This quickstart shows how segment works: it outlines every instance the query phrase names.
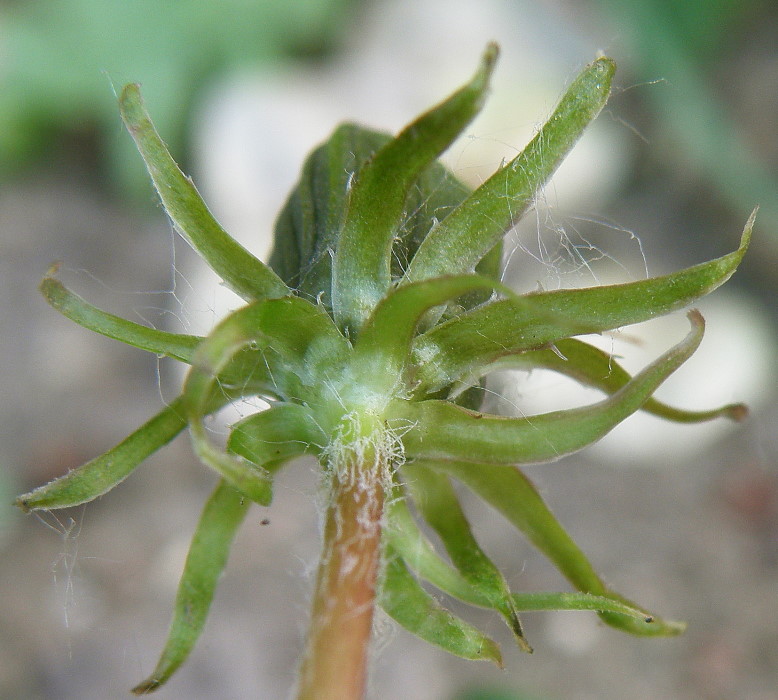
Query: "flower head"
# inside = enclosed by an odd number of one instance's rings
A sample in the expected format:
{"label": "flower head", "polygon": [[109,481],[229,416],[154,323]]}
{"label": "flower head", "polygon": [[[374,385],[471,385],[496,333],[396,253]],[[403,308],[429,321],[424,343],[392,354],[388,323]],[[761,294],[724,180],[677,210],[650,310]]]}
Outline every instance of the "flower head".
{"label": "flower head", "polygon": [[[593,443],[638,409],[680,422],[743,416],[740,404],[707,411],[684,411],[653,400],[653,391],[694,352],[703,335],[703,317],[691,311],[689,336],[633,377],[610,356],[574,336],[606,331],[681,309],[718,287],[732,275],[748,247],[753,215],[734,253],[669,275],[625,284],[517,295],[499,282],[502,241],[608,98],[615,65],[609,58],[599,57],[574,80],[549,120],[520,154],[472,193],[436,160],[481,109],[498,53],[491,44],[470,82],[393,137],[351,124],[342,125],[307,159],[299,182],[279,216],[270,264],[265,265],[228,236],[213,218],[189,179],[176,166],[145,112],[137,85],[127,85],[119,99],[122,116],[144,159],[165,208],[181,234],[246,303],[203,338],[162,332],[104,313],[66,289],[51,273],[41,284],[46,299],[59,311],[91,330],[192,365],[180,396],[115,448],[72,472],[16,499],[25,510],[67,507],[91,500],[118,484],[146,457],[189,426],[195,453],[221,478],[198,525],[182,579],[169,640],[155,673],[135,690],[145,693],[161,685],[186,658],[201,630],[235,531],[251,503],[270,506],[274,473],[302,454],[317,456],[332,487],[371,495],[353,517],[372,517],[384,557],[378,597],[384,611],[413,632],[457,655],[501,662],[498,646],[478,629],[444,609],[418,584],[420,579],[465,602],[495,610],[505,619],[520,646],[529,651],[518,616],[523,609],[591,609],[609,624],[639,635],[671,635],[683,627],[649,613],[607,588],[518,466],[554,460]],[[515,593],[477,542],[450,480],[459,481],[500,512],[557,565],[578,593]],[[605,399],[588,406],[533,416],[505,417],[481,412],[481,382],[491,371],[550,369],[603,391]],[[211,442],[203,420],[226,404],[249,396],[262,396],[271,406],[233,425],[225,447]],[[438,534],[449,556],[445,560],[421,531],[421,519]]]}

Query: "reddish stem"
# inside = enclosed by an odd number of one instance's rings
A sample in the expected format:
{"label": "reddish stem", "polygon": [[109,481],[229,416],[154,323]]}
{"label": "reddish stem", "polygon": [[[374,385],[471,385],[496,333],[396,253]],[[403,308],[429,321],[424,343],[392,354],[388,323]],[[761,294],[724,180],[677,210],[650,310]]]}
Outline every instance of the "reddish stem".
{"label": "reddish stem", "polygon": [[331,504],[327,513],[322,554],[313,601],[311,625],[301,671],[298,700],[358,700],[364,697],[367,677],[369,647],[371,634],[380,551],[381,520],[384,501],[383,488],[376,476],[376,464],[365,470],[364,463],[336,473]]}

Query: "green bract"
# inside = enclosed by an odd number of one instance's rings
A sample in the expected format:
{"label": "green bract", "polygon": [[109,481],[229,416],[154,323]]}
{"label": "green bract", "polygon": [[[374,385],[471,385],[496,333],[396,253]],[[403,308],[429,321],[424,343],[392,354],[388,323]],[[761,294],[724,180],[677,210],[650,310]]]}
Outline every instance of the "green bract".
{"label": "green bract", "polygon": [[[329,484],[370,482],[382,495],[377,511],[384,560],[377,595],[385,611],[413,633],[459,656],[502,663],[498,646],[483,633],[443,608],[420,584],[421,580],[460,600],[496,611],[504,618],[522,649],[529,650],[519,619],[520,611],[553,609],[594,610],[610,625],[641,635],[676,635],[684,625],[660,619],[608,589],[517,465],[554,460],[594,442],[639,408],[681,423],[745,415],[741,404],[708,411],[686,411],[654,401],[651,394],[696,350],[705,328],[699,312],[689,312],[691,330],[686,338],[632,378],[607,354],[571,336],[606,331],[681,309],[717,288],[734,273],[748,245],[754,218],[749,219],[736,252],[670,275],[621,285],[517,295],[499,283],[502,240],[608,98],[615,65],[609,58],[599,57],[576,78],[549,119],[523,152],[472,193],[436,160],[478,112],[484,100],[498,49],[489,45],[473,80],[393,137],[346,123],[310,156],[275,228],[275,247],[268,267],[233,240],[214,220],[190,180],[176,166],[145,111],[137,85],[128,85],[119,98],[122,116],[145,161],[165,209],[182,235],[247,304],[223,320],[206,339],[163,332],[104,313],[66,289],[50,272],[41,287],[48,302],[65,315],[95,332],[192,365],[180,397],[108,453],[17,499],[24,510],[68,507],[94,499],[124,479],[141,461],[189,426],[195,451],[221,478],[199,522],[181,581],[168,643],[154,673],[134,690],[143,694],[161,685],[187,657],[202,628],[231,543],[250,501],[269,506],[274,473],[301,454],[318,457]],[[553,562],[578,592],[572,593],[516,593],[477,543],[451,481],[459,481],[501,513]],[[479,384],[492,370],[552,369],[602,391],[607,397],[591,406],[527,417],[504,417],[480,413]],[[210,441],[203,420],[227,403],[249,396],[264,397],[272,406],[235,424],[224,448]],[[423,532],[420,520],[435,530],[448,555],[445,559]]]}

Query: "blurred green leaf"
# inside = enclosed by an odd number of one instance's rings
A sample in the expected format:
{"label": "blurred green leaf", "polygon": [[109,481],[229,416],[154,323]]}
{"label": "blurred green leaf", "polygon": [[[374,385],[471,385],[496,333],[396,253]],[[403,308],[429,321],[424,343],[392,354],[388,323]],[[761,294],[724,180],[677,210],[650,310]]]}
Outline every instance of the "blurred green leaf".
{"label": "blurred green leaf", "polygon": [[688,170],[690,164],[700,180],[710,183],[722,198],[736,213],[744,215],[757,204],[762,207],[765,222],[774,235],[778,233],[778,179],[755,146],[744,137],[743,128],[729,115],[727,107],[717,93],[717,65],[749,38],[746,34],[748,15],[758,15],[765,4],[762,0],[694,0],[690,2],[669,2],[665,0],[638,0],[631,2],[616,0],[599,0],[610,22],[621,29],[633,53],[638,79],[647,81],[664,80],[667,84],[654,87],[645,93],[661,123],[661,133],[670,135],[669,147],[658,151],[670,170],[681,164]]}
{"label": "blurred green leaf", "polygon": [[531,694],[527,694],[521,691],[502,689],[494,689],[490,687],[484,688],[476,688],[463,691],[457,694],[452,700],[550,700],[549,696],[543,696]]}
{"label": "blurred green leaf", "polygon": [[279,56],[312,56],[330,50],[349,28],[354,0],[291,0],[279,4],[276,0],[201,2],[197,0],[162,2],[155,0],[33,0],[6,4],[0,26],[4,70],[0,85],[0,172],[7,172],[32,156],[40,156],[56,135],[86,128],[98,128],[101,150],[109,155],[113,177],[131,192],[146,192],[132,147],[126,140],[116,138],[115,104],[110,84],[141,80],[161,131],[166,134],[174,152],[181,152],[184,130],[196,91],[217,73],[278,60]]}

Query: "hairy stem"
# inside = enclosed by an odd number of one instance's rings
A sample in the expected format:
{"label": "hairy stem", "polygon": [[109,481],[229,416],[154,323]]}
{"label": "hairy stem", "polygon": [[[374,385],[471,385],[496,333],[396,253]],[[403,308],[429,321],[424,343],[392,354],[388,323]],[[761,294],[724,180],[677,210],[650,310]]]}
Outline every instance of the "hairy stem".
{"label": "hairy stem", "polygon": [[345,450],[333,458],[331,499],[326,518],[323,547],[314,594],[310,629],[300,675],[299,700],[358,700],[364,696],[366,688],[368,657],[380,556],[381,521],[384,502],[384,487],[381,477],[385,464],[385,455],[371,446],[368,450]]}

